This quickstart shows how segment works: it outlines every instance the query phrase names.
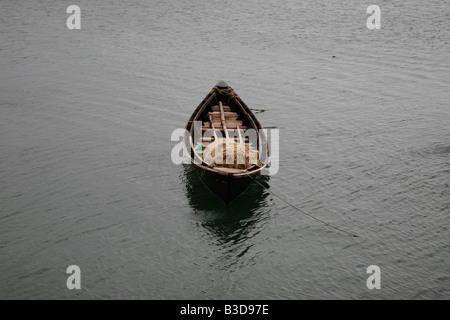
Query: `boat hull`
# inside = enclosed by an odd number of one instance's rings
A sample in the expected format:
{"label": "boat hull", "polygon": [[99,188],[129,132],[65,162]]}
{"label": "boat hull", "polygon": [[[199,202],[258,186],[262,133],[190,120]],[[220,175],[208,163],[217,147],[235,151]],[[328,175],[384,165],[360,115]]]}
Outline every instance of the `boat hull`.
{"label": "boat hull", "polygon": [[199,172],[202,180],[212,193],[222,200],[224,203],[228,204],[238,197],[248,188],[252,181],[254,177],[250,176],[246,176],[238,178],[234,177],[231,175],[224,175],[208,170],[206,170],[198,166],[195,167]]}
{"label": "boat hull", "polygon": [[[183,139],[184,150],[190,161],[199,172],[202,180],[210,190],[214,194],[224,202],[228,204],[240,195],[248,188],[252,181],[267,165],[267,158],[269,154],[268,144],[264,132],[260,133],[263,128],[250,109],[226,82],[220,81],[206,96],[194,111],[186,124],[186,133]],[[253,148],[259,151],[265,149],[260,147],[266,145],[262,163],[246,167],[246,169],[240,168],[215,167],[203,161],[203,152],[209,144],[221,137],[230,138],[250,146],[252,142],[250,140],[251,130],[248,137],[245,133],[251,128],[258,138],[254,143]],[[213,137],[204,135],[206,131],[213,132]]]}

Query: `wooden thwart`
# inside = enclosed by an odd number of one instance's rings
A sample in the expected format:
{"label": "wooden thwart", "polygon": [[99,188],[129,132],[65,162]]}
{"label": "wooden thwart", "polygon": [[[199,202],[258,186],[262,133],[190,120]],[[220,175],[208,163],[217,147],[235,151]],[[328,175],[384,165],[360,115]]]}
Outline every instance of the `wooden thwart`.
{"label": "wooden thwart", "polygon": [[[215,112],[220,111],[220,106],[218,105],[213,106],[211,109],[214,113]],[[231,108],[229,106],[225,106],[223,107],[225,112],[227,112],[231,111]]]}
{"label": "wooden thwart", "polygon": [[[225,111],[225,105],[224,107],[224,114],[225,118],[232,118],[236,119],[238,118],[238,114],[234,112]],[[211,112],[211,113],[214,119],[214,117],[220,117],[221,115],[221,113],[219,112]]]}

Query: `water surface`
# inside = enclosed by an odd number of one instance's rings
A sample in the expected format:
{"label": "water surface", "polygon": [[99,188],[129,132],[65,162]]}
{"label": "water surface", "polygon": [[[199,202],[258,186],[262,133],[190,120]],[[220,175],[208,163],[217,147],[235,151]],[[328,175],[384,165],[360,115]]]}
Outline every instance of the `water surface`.
{"label": "water surface", "polygon": [[[0,298],[5,299],[449,299],[450,99],[450,66],[449,1],[379,1],[382,17],[380,30],[366,29],[368,3],[352,1],[234,1],[76,1],[81,9],[81,30],[67,30],[67,3],[52,0],[24,1],[2,0],[0,15]],[[212,86],[220,79],[227,81],[251,108],[267,110],[256,114],[263,126],[280,129],[280,166],[278,174],[260,181],[272,191],[321,220],[360,235],[357,239],[328,227],[299,212],[256,184],[228,207],[212,196],[191,166],[172,164],[170,153],[177,142],[170,141],[172,130],[182,127]],[[73,263],[81,268],[82,290],[68,290],[66,268]],[[369,290],[366,285],[368,265],[381,267],[381,290]]]}

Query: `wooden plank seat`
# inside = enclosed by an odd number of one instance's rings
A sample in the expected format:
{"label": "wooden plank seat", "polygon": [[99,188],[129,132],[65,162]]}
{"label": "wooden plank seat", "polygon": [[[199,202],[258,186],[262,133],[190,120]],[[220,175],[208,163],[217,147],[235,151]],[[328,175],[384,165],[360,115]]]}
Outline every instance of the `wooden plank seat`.
{"label": "wooden plank seat", "polygon": [[[227,129],[235,131],[237,129],[237,125],[239,124],[228,124],[227,122]],[[239,128],[243,134],[247,129],[247,126],[245,126],[239,125]],[[221,124],[215,124],[214,127],[217,130],[222,131],[222,127]],[[210,129],[212,129],[210,125],[206,126],[204,126],[202,127],[202,131],[212,130]]]}
{"label": "wooden plank seat", "polygon": [[[225,123],[232,122],[241,121],[234,117],[224,117],[224,120],[227,122]],[[219,116],[220,117],[214,116],[211,117],[211,118],[214,123],[221,123],[222,121],[221,117]]]}
{"label": "wooden plank seat", "polygon": [[220,121],[215,120],[217,119],[213,119],[213,124],[214,128],[219,129],[217,128],[222,127],[222,122]]}
{"label": "wooden plank seat", "polygon": [[[212,142],[216,139],[212,136],[210,137],[208,136],[204,137],[202,137],[202,142]],[[235,141],[240,141],[240,139],[238,135],[233,135],[235,134],[231,135],[230,134],[230,138],[234,138]],[[249,137],[245,137],[246,138],[242,139],[243,141],[244,142],[249,142]],[[230,129],[229,132],[231,131]]]}
{"label": "wooden plank seat", "polygon": [[242,125],[242,121],[237,121],[239,122],[227,122],[227,124],[226,124],[228,129],[231,129],[236,130],[238,127],[238,125],[241,130],[246,130],[247,128],[247,127]]}
{"label": "wooden plank seat", "polygon": [[[220,112],[220,108],[219,105],[216,105],[214,106],[210,109],[214,112]],[[232,109],[228,106],[223,106],[223,110],[226,112],[230,112],[231,110]]]}
{"label": "wooden plank seat", "polygon": [[[237,113],[233,112],[224,112],[225,119],[226,118],[232,118],[237,119],[239,115]],[[220,112],[210,112],[210,113],[213,117],[214,118],[220,118],[221,115]]]}

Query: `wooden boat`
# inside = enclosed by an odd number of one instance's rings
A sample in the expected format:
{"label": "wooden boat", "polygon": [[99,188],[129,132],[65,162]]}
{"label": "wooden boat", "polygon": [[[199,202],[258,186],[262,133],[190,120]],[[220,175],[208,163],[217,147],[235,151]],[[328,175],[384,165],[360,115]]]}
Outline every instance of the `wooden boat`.
{"label": "wooden boat", "polygon": [[[183,140],[186,154],[192,163],[198,170],[203,181],[215,195],[228,204],[244,192],[255,177],[259,175],[266,166],[269,153],[267,139],[258,120],[250,109],[227,83],[219,81],[212,89],[194,111],[186,126],[186,134]],[[219,138],[233,139],[238,143],[254,150],[259,150],[259,159],[265,160],[242,168],[212,165],[205,162],[203,152],[208,145]],[[209,136],[205,135],[205,131],[212,132]],[[253,138],[247,134],[253,132]]]}

